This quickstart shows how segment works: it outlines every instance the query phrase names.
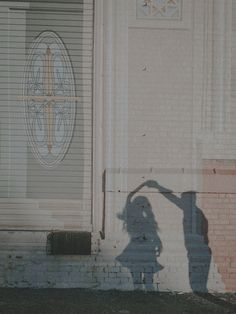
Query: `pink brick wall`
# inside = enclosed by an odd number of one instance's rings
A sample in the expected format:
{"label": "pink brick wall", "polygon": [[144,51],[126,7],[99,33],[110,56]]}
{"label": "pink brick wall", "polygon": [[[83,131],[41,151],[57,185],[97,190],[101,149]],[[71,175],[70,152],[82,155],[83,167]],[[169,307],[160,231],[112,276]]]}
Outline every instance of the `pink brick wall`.
{"label": "pink brick wall", "polygon": [[[203,181],[205,194],[202,198],[202,208],[208,220],[209,227],[208,234],[213,257],[216,264],[221,275],[227,291],[236,291],[236,192],[235,182],[236,177],[235,173],[236,165],[236,161],[228,160],[206,160],[204,163],[204,179]],[[228,189],[231,193],[226,193]]]}

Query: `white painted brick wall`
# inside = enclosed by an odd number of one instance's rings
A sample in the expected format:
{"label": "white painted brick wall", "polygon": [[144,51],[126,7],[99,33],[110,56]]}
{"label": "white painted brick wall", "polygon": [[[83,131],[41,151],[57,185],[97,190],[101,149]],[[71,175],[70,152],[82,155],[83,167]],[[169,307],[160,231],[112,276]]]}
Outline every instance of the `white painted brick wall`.
{"label": "white painted brick wall", "polygon": [[[146,289],[145,285],[141,280],[134,286],[130,270],[138,277],[140,272],[146,272],[149,276],[153,275],[153,261],[146,260],[141,269],[138,265],[123,267],[116,259],[129,244],[129,237],[117,215],[123,211],[128,194],[142,182],[152,179],[173,190],[179,198],[181,193],[195,188],[198,181],[199,192],[203,192],[200,175],[194,167],[197,157],[234,158],[234,147],[232,147],[232,139],[234,135],[234,128],[216,138],[211,134],[205,139],[202,130],[195,130],[202,121],[204,102],[201,79],[196,81],[196,76],[203,75],[201,66],[205,61],[201,48],[205,38],[200,31],[205,8],[204,0],[196,5],[194,13],[199,19],[184,28],[178,29],[171,27],[142,28],[128,27],[130,17],[126,15],[127,1],[108,0],[112,5],[111,29],[113,42],[106,43],[112,54],[104,61],[109,69],[111,77],[106,73],[104,80],[112,79],[110,90],[105,84],[104,121],[104,149],[105,153],[104,168],[116,168],[107,173],[105,217],[105,240],[99,239],[98,253],[88,257],[55,257],[46,255],[46,232],[0,231],[0,286],[7,287],[74,287],[104,289],[122,289],[131,290],[135,288]],[[159,228],[158,233],[163,245],[163,250],[157,260],[164,267],[159,273],[154,275],[150,285],[160,290],[190,291],[187,253],[184,242],[183,225],[183,212],[154,190],[145,189],[138,194],[147,197],[151,204],[152,211]],[[212,257],[209,274],[208,290],[224,291],[224,284]],[[197,281],[202,273],[199,263],[195,261],[193,275]],[[192,10],[189,10],[189,20],[193,21]],[[200,151],[192,151],[196,142]],[[193,173],[186,174],[186,170],[193,170]],[[201,208],[199,199],[197,205]],[[196,252],[201,256],[202,252]]]}

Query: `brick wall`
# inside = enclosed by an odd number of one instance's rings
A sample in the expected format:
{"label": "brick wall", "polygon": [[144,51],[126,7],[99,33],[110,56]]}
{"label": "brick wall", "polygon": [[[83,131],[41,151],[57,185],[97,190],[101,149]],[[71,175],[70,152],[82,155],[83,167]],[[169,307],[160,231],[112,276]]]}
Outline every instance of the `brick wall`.
{"label": "brick wall", "polygon": [[236,222],[236,175],[236,160],[204,160],[204,174],[203,181],[205,194],[202,198],[202,206],[209,222],[209,235],[210,245],[216,264],[221,275],[227,291],[236,291],[236,250],[235,246],[236,240],[236,230],[235,226]]}

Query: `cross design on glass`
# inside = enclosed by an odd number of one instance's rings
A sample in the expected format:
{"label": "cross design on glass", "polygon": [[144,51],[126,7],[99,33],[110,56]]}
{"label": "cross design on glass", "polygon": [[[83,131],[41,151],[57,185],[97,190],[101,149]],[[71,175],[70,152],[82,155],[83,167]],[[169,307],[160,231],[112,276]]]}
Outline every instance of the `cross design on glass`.
{"label": "cross design on glass", "polygon": [[59,95],[55,95],[54,80],[54,75],[53,54],[51,49],[48,45],[44,58],[43,71],[43,87],[44,95],[27,95],[22,97],[21,99],[26,100],[42,102],[46,102],[46,105],[44,106],[44,110],[46,118],[45,122],[47,126],[47,145],[48,153],[52,153],[51,152],[53,145],[53,133],[54,113],[53,106],[56,102],[61,101],[74,101],[79,100],[79,97],[67,96]]}

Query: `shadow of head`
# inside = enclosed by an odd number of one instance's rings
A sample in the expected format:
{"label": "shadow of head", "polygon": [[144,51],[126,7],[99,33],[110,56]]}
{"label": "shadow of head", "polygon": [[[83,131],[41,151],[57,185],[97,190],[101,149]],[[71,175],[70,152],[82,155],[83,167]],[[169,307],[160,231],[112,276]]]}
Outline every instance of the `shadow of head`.
{"label": "shadow of head", "polygon": [[126,211],[118,214],[117,217],[122,220],[127,220],[132,217],[143,219],[154,219],[154,216],[151,207],[151,205],[147,197],[143,196],[136,196],[127,206]]}
{"label": "shadow of head", "polygon": [[124,229],[130,234],[139,234],[143,233],[154,234],[158,229],[158,227],[148,198],[144,196],[137,196],[130,202],[122,213],[117,215],[119,219],[123,220],[124,225]]}

